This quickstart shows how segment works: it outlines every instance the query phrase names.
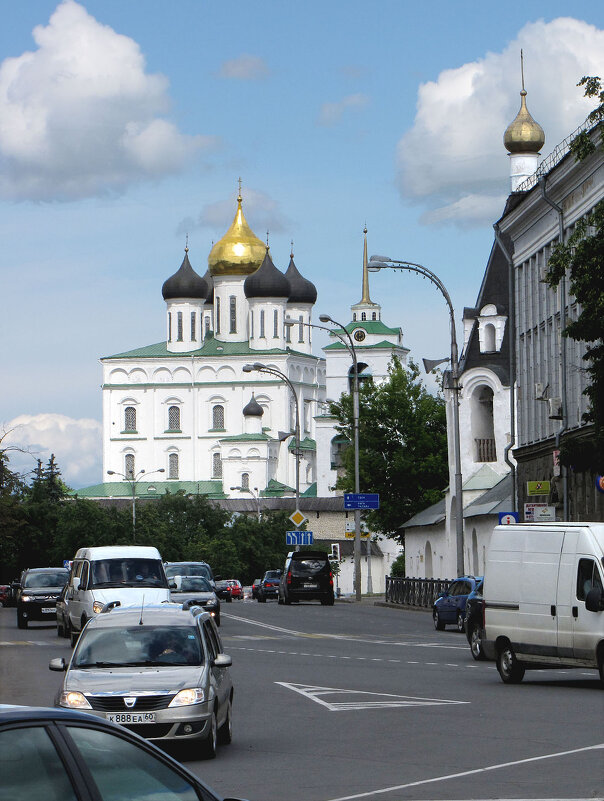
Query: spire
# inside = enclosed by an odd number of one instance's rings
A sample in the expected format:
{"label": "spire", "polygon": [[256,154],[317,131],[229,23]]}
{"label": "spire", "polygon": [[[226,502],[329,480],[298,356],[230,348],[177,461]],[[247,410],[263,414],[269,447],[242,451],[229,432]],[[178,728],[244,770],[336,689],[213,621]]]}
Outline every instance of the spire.
{"label": "spire", "polygon": [[539,153],[545,142],[545,135],[543,129],[532,117],[527,108],[526,99],[527,94],[524,83],[523,52],[521,49],[521,80],[522,88],[520,93],[521,99],[521,107],[516,117],[507,128],[504,135],[504,144],[509,153]]}
{"label": "spire", "polygon": [[365,224],[364,231],[363,267],[362,282],[362,297],[360,303],[365,304],[373,304],[370,297],[369,286],[368,261],[367,248],[367,229]]}
{"label": "spire", "polygon": [[379,304],[372,301],[370,296],[369,281],[367,238],[367,228],[365,224],[363,231],[364,236],[363,253],[362,288],[362,296],[360,301],[351,307],[353,322],[359,322],[379,321],[381,318],[381,308]]}

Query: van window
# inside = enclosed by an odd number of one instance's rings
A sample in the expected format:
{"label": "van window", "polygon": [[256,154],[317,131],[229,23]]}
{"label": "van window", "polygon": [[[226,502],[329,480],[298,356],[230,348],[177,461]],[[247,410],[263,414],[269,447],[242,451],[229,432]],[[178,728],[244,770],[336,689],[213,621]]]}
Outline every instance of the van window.
{"label": "van window", "polygon": [[87,589],[88,580],[89,574],[89,562],[84,562],[82,567],[80,581],[80,589],[84,590]]}
{"label": "van window", "polygon": [[110,559],[96,560],[91,563],[92,573],[88,588],[114,587],[118,586],[135,587],[158,587],[167,588],[167,583],[159,559],[130,558],[128,559]]}
{"label": "van window", "polygon": [[293,576],[313,576],[330,570],[330,566],[327,557],[324,559],[316,558],[296,559],[291,559],[290,570]]}
{"label": "van window", "polygon": [[576,594],[578,600],[585,600],[588,593],[592,588],[597,587],[602,588],[602,581],[598,570],[597,563],[591,559],[583,558],[579,560],[577,579],[577,589]]}

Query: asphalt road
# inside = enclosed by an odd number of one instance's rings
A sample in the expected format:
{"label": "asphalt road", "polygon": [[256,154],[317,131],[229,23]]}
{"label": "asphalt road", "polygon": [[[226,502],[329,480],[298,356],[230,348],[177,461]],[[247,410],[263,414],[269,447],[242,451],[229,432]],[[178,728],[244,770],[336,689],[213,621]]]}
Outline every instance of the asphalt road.
{"label": "asphalt road", "polygon": [[[405,799],[604,799],[604,695],[595,671],[530,671],[521,685],[504,686],[493,663],[473,661],[464,636],[452,629],[434,632],[430,614],[375,606],[340,603],[331,608],[312,603],[288,606],[243,601],[223,605],[221,634],[225,652],[233,657],[232,675],[235,687],[233,744],[221,748],[215,761],[188,762],[188,766],[219,792],[259,801],[339,801],[346,799],[397,801]],[[26,631],[17,630],[15,609],[0,609],[0,702],[51,705],[62,675],[48,671],[49,658],[71,654],[68,641],[57,638],[54,628],[35,623]]]}

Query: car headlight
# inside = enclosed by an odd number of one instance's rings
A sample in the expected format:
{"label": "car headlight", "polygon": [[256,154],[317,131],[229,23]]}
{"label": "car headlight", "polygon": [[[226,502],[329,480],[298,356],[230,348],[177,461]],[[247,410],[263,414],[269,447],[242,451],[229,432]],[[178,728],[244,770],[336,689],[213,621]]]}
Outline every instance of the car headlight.
{"label": "car headlight", "polygon": [[104,603],[97,601],[95,601],[92,607],[92,611],[96,614],[100,613],[104,607],[105,605]]}
{"label": "car headlight", "polygon": [[215,608],[218,604],[217,600],[209,600],[206,604],[206,608]]}
{"label": "car headlight", "polygon": [[92,709],[91,705],[82,693],[73,691],[61,692],[60,705],[66,707],[80,709]]}
{"label": "car headlight", "polygon": [[198,688],[190,688],[179,691],[169,705],[171,707],[190,705],[200,703],[205,700],[205,693],[202,688],[196,687]]}
{"label": "car headlight", "polygon": [[30,602],[34,600],[34,597],[32,596],[26,595],[22,595],[21,597],[21,601],[24,602]]}

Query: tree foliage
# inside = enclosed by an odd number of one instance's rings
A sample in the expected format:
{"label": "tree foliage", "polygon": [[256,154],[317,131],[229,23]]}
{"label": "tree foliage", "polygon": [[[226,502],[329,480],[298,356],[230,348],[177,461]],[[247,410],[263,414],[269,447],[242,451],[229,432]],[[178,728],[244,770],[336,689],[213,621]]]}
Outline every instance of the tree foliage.
{"label": "tree foliage", "polygon": [[[599,102],[597,106],[592,110],[588,116],[588,121],[594,124],[604,120],[604,90],[601,80],[599,76],[584,76],[577,85],[585,87],[584,92],[584,97],[596,98]],[[588,131],[583,131],[576,136],[571,144],[571,151],[578,160],[582,160],[590,154],[594,152],[596,146],[590,137]],[[600,131],[600,141],[604,146],[604,127]]]}
{"label": "tree foliage", "polygon": [[[396,538],[396,532],[401,524],[418,512],[439,500],[448,481],[447,438],[444,397],[431,395],[422,384],[418,366],[412,362],[406,369],[395,356],[389,367],[388,379],[382,385],[364,381],[360,386],[359,445],[360,492],[377,492],[380,496],[380,509],[366,516],[370,526],[388,536]],[[331,405],[331,411],[339,421],[338,431],[353,441],[352,396],[344,395],[340,401]],[[351,445],[344,453],[345,474],[336,486],[347,491],[354,491],[354,450]]]}

